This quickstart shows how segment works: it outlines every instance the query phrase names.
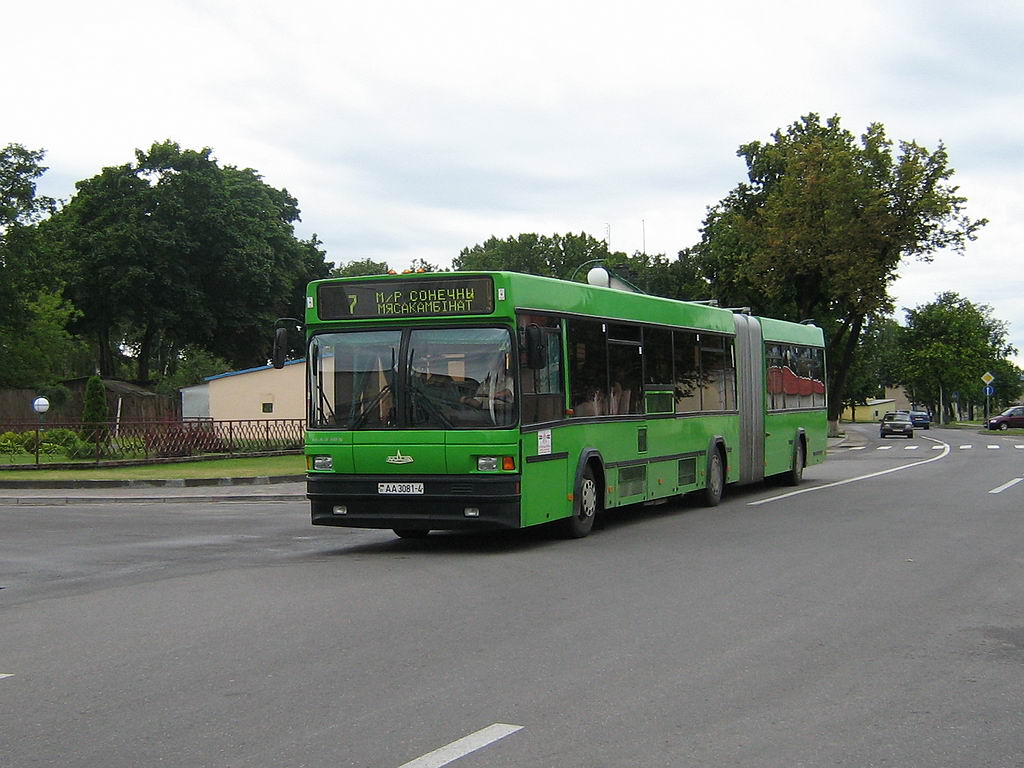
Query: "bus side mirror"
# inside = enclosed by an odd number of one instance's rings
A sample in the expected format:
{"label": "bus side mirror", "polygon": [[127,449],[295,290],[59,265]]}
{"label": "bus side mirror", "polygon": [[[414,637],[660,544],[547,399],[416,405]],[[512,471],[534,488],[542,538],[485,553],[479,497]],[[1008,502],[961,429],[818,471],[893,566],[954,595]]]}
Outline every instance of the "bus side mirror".
{"label": "bus side mirror", "polygon": [[274,369],[280,369],[284,368],[286,355],[288,348],[288,328],[280,327],[275,330],[272,355],[272,361]]}
{"label": "bus side mirror", "polygon": [[539,369],[544,368],[547,364],[547,340],[546,335],[540,327],[535,324],[531,324],[526,329],[525,335],[526,337],[527,367],[531,369]]}
{"label": "bus side mirror", "polygon": [[280,369],[284,367],[289,347],[289,329],[294,328],[298,330],[302,329],[302,322],[296,318],[286,317],[276,319],[271,361],[272,359],[273,368]]}

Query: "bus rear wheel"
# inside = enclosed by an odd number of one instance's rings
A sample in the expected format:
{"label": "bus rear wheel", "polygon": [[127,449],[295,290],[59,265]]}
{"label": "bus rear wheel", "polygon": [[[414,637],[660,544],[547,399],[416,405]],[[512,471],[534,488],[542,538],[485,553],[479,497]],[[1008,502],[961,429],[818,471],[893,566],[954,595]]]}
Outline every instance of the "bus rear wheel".
{"label": "bus rear wheel", "polygon": [[795,447],[793,459],[793,464],[790,470],[786,473],[785,477],[786,485],[795,486],[801,484],[805,461],[805,447],[802,439],[798,439]]}
{"label": "bus rear wheel", "polygon": [[581,538],[587,536],[592,530],[596,516],[600,512],[601,504],[599,491],[592,466],[588,464],[584,469],[576,488],[573,514],[562,521],[562,533],[567,538]]}
{"label": "bus rear wheel", "polygon": [[426,539],[430,532],[429,530],[396,528],[392,531],[399,537],[405,539]]}
{"label": "bus rear wheel", "polygon": [[724,489],[724,466],[721,453],[716,447],[709,456],[705,488],[702,493],[702,501],[704,505],[710,507],[717,506],[721,501]]}

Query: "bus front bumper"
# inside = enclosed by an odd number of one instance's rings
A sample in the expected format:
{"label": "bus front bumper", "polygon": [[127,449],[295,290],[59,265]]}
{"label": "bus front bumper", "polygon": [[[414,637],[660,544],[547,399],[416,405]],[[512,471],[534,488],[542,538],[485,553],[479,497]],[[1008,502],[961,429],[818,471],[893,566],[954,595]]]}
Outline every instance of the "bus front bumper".
{"label": "bus front bumper", "polygon": [[[484,530],[520,528],[520,476],[516,475],[343,475],[307,474],[307,497],[311,503],[311,517],[313,525],[374,528],[395,528],[417,530]],[[381,493],[381,485],[411,487],[422,485],[422,493]]]}

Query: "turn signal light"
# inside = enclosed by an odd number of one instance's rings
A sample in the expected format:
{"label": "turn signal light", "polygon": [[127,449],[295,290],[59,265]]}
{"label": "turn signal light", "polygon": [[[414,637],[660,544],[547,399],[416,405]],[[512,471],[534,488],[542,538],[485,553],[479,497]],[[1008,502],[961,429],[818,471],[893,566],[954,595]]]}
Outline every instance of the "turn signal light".
{"label": "turn signal light", "polygon": [[514,457],[510,456],[503,456],[502,459],[502,470],[510,471],[515,469],[515,464]]}

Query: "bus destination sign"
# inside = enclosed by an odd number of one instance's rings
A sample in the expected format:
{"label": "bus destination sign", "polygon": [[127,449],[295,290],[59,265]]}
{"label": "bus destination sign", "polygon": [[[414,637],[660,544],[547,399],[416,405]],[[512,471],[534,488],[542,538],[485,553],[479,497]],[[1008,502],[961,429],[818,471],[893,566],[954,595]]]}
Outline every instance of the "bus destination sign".
{"label": "bus destination sign", "polygon": [[490,314],[494,310],[492,277],[440,278],[412,278],[407,279],[322,284],[318,288],[318,314],[321,319],[330,320],[361,318],[444,316],[474,314]]}

